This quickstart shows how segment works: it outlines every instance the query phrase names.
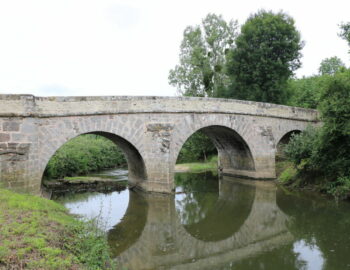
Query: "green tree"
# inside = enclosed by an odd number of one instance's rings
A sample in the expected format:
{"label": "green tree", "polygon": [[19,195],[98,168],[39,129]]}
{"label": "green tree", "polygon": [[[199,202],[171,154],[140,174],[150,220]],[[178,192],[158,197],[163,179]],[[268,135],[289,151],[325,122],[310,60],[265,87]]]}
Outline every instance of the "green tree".
{"label": "green tree", "polygon": [[241,33],[236,39],[236,48],[231,51],[228,57],[227,64],[227,71],[232,81],[232,83],[228,91],[228,95],[233,98],[266,102],[279,103],[283,103],[286,99],[287,91],[284,90],[288,79],[292,76],[294,71],[301,66],[300,59],[301,55],[300,51],[303,45],[300,39],[300,33],[296,30],[293,19],[285,13],[280,12],[276,14],[270,11],[261,10],[257,13],[250,16],[246,22],[241,28]]}
{"label": "green tree", "polygon": [[327,191],[337,197],[345,198],[350,195],[350,158],[349,154],[350,150],[350,70],[336,73],[328,79],[320,97],[319,109],[323,123],[322,127],[315,129],[310,128],[299,135],[294,136],[285,149],[287,157],[297,166],[300,175],[304,176],[304,181],[309,182],[313,181],[313,176],[322,177],[326,180],[325,185]]}
{"label": "green tree", "polygon": [[332,75],[341,70],[344,70],[345,66],[341,59],[336,56],[328,58],[327,58],[323,60],[322,61],[319,68],[319,72],[322,76],[323,75],[327,74]]}
{"label": "green tree", "polygon": [[188,26],[185,30],[183,40],[180,47],[180,63],[173,68],[169,73],[169,83],[177,88],[178,92],[182,95],[191,96],[201,96],[216,97],[220,96],[223,90],[228,85],[228,78],[224,71],[225,62],[226,60],[225,55],[228,49],[232,49],[234,45],[234,41],[236,37],[237,21],[226,22],[222,17],[214,14],[208,14],[202,21],[202,25],[192,26]]}
{"label": "green tree", "polygon": [[350,47],[350,22],[346,23],[344,23],[340,25],[341,31],[339,35],[341,36],[339,37],[341,37],[348,42],[348,43]]}
{"label": "green tree", "polygon": [[320,101],[322,90],[325,86],[331,75],[326,74],[321,76],[317,75],[309,77],[304,77],[299,79],[293,78],[289,79],[287,83],[287,91],[289,92],[289,96],[288,100],[286,104],[290,106],[294,106],[299,107],[316,109]]}
{"label": "green tree", "polygon": [[320,104],[319,108],[324,125],[323,126],[320,140],[321,140],[317,155],[318,159],[319,167],[332,177],[346,175],[350,177],[350,94],[350,70],[345,71],[347,72],[337,73],[335,77],[330,80],[321,97],[322,102]]}

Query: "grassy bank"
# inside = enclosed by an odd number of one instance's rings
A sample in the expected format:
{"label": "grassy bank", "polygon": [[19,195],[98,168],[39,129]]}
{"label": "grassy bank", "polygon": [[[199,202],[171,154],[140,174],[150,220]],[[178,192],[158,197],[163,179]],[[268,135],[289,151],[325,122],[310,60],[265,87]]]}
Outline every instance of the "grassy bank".
{"label": "grassy bank", "polygon": [[217,156],[213,156],[206,162],[200,162],[186,163],[176,164],[175,171],[178,172],[192,172],[196,173],[197,172],[201,172],[208,171],[217,170],[217,164],[218,160]]}
{"label": "grassy bank", "polygon": [[106,241],[104,233],[98,229],[94,223],[85,223],[68,214],[68,211],[61,205],[49,200],[29,195],[18,194],[4,189],[0,189],[0,269],[110,269],[114,268],[110,260],[108,245]]}

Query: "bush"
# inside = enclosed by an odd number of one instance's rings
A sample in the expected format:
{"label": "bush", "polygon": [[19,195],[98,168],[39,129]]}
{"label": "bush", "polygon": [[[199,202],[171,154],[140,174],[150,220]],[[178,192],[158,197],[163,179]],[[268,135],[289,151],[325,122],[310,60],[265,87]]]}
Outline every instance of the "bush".
{"label": "bush", "polygon": [[324,90],[321,97],[322,102],[320,104],[319,108],[324,125],[321,130],[317,152],[317,156],[315,161],[319,167],[323,171],[332,179],[336,179],[340,176],[350,176],[350,94],[350,70],[345,71],[347,72],[338,73],[329,81]]}
{"label": "bush", "polygon": [[350,103],[350,70],[346,71],[337,73],[328,80],[321,94],[319,109],[321,113],[321,118],[323,122],[323,126],[319,128],[308,128],[302,133],[293,137],[285,149],[286,156],[295,164],[299,175],[303,175],[309,182],[315,175],[320,176],[324,179],[328,179],[323,183],[326,187],[326,191],[336,197],[344,198],[349,194],[350,186]]}
{"label": "bush", "polygon": [[347,177],[338,177],[336,181],[328,183],[327,192],[328,193],[334,196],[335,198],[340,199],[345,199],[349,197],[350,195],[350,178],[349,176]]}
{"label": "bush", "polygon": [[54,155],[50,160],[46,168],[44,175],[48,178],[62,178],[66,176],[82,175],[90,172],[97,171],[102,169],[125,165],[126,161],[123,154],[113,142],[101,136],[92,135],[81,135],[71,140],[62,146]]}
{"label": "bush", "polygon": [[310,126],[308,126],[305,131],[299,134],[293,134],[291,138],[289,143],[284,147],[284,152],[287,158],[294,163],[296,167],[305,170],[317,170],[314,163],[314,158],[317,154],[318,142],[319,144],[320,129]]}

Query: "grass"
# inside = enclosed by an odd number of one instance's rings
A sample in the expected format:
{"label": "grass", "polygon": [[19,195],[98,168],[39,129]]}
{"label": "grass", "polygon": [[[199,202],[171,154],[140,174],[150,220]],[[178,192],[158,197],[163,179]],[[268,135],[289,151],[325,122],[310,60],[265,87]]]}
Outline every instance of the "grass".
{"label": "grass", "polygon": [[113,265],[109,256],[109,251],[107,242],[104,233],[98,229],[94,223],[86,223],[78,220],[68,213],[66,208],[59,204],[50,200],[29,195],[19,194],[4,189],[0,189],[0,269],[102,269],[112,269]]}
{"label": "grass", "polygon": [[217,156],[213,156],[206,162],[199,162],[176,164],[176,169],[177,171],[190,172],[198,173],[200,172],[217,170],[218,157]]}
{"label": "grass", "polygon": [[287,184],[295,178],[297,174],[297,171],[292,162],[288,161],[279,161],[277,162],[276,163],[276,173],[278,181],[283,184]]}

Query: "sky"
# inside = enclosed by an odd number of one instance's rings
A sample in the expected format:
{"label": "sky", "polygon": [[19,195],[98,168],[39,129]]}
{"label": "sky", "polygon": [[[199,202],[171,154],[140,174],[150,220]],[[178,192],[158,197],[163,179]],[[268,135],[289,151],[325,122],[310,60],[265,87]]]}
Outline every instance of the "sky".
{"label": "sky", "polygon": [[189,25],[198,25],[208,13],[221,14],[225,20],[237,19],[241,26],[250,15],[263,8],[277,12],[282,10],[294,18],[305,44],[303,50],[302,67],[295,73],[299,77],[316,74],[321,61],[327,57],[338,56],[349,68],[350,64],[349,48],[345,41],[338,37],[340,23],[350,21],[350,0],[335,0],[331,1],[317,0],[224,0],[178,0],[174,1],[156,0],[0,0],[0,93],[13,94],[33,94],[39,96],[54,96],[127,95],[176,96],[176,89],[168,84],[168,73],[179,61],[179,49],[185,27]]}

